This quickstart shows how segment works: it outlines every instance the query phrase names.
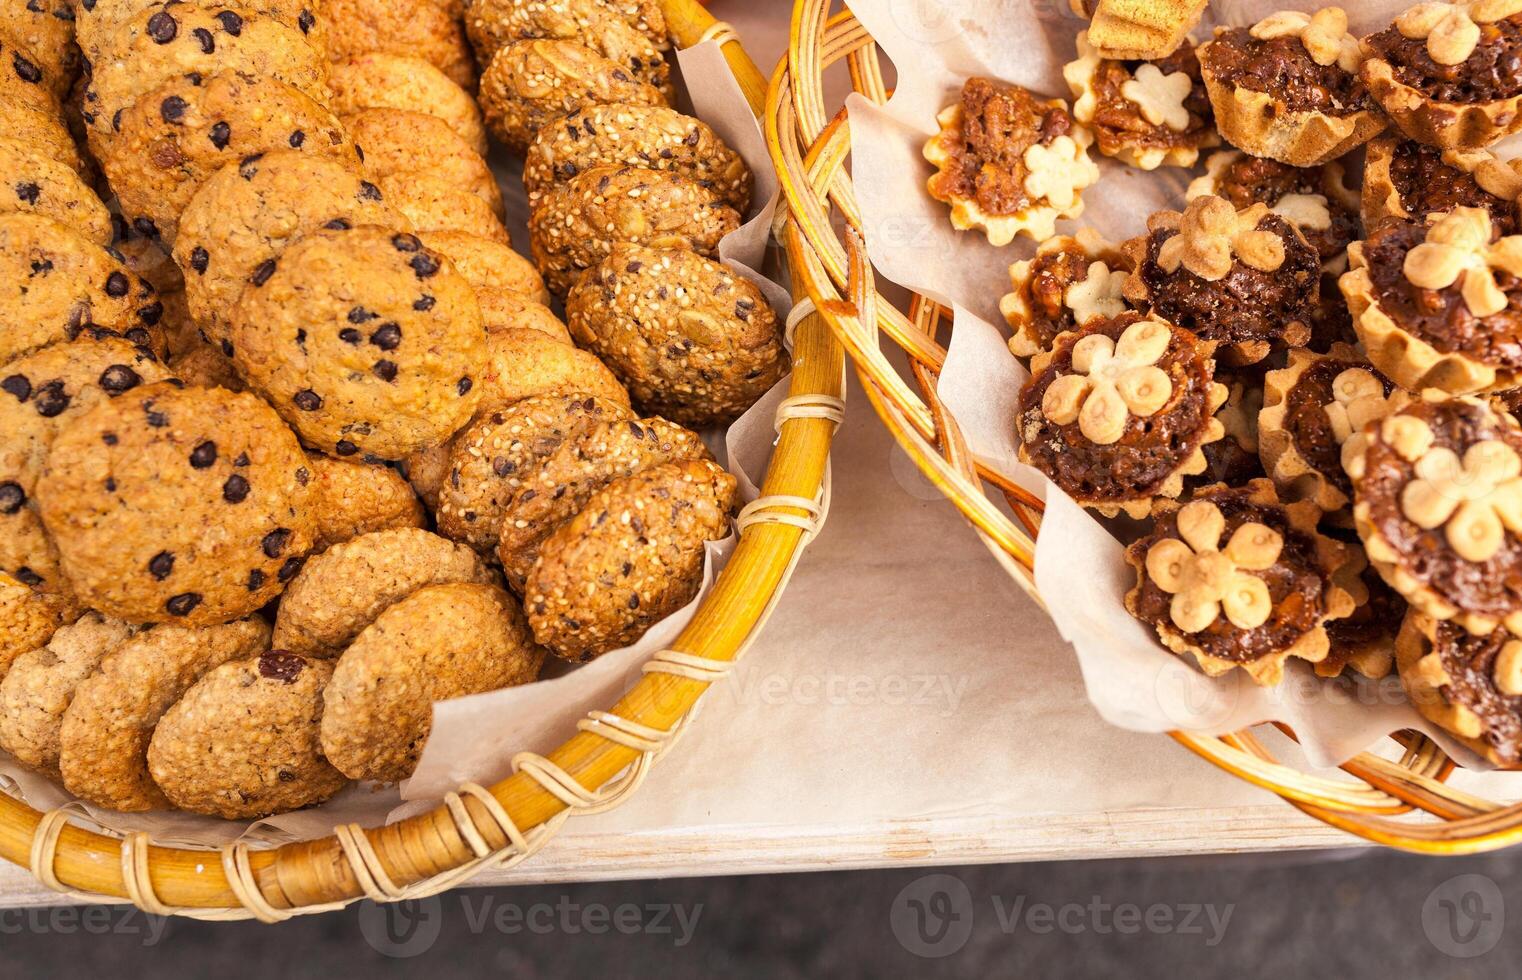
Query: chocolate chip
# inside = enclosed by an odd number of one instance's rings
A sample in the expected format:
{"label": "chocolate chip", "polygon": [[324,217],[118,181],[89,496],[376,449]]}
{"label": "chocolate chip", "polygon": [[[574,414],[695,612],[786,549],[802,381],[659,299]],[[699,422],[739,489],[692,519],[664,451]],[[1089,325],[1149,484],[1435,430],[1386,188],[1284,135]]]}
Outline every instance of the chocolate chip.
{"label": "chocolate chip", "polygon": [[303,389],[298,391],[293,395],[292,400],[298,409],[305,411],[315,411],[321,408],[323,404],[323,398],[311,389]]}
{"label": "chocolate chip", "polygon": [[341,218],[336,218],[329,221],[323,226],[326,230],[345,231],[352,229],[352,225],[348,220]]}
{"label": "chocolate chip", "polygon": [[376,329],[370,336],[370,342],[382,350],[391,351],[398,347],[402,339],[402,332],[400,326],[394,322],[387,322]]}
{"label": "chocolate chip", "polygon": [[276,261],[273,259],[267,259],[258,265],[249,278],[249,281],[256,287],[263,286],[276,270]]}
{"label": "chocolate chip", "polygon": [[150,326],[158,324],[162,316],[163,310],[163,306],[161,302],[155,302],[139,308],[137,312],[137,316],[140,321]]}
{"label": "chocolate chip", "polygon": [[153,402],[149,402],[144,405],[144,409],[147,423],[150,427],[159,428],[167,427],[169,423],[166,413],[155,411],[149,407]]}
{"label": "chocolate chip", "polygon": [[27,500],[26,495],[18,482],[8,481],[0,484],[0,514],[11,515],[17,513]]}
{"label": "chocolate chip", "polygon": [[261,655],[258,664],[258,671],[261,676],[287,684],[294,683],[305,668],[306,662],[302,657],[285,650],[272,650]]}
{"label": "chocolate chip", "polygon": [[289,145],[293,148],[300,148],[303,144],[305,140],[305,135],[303,131],[298,129],[292,132],[288,139]]}
{"label": "chocolate chip", "polygon": [[355,345],[359,344],[363,338],[361,332],[351,327],[341,329],[338,335],[341,340],[348,344]]}
{"label": "chocolate chip", "polygon": [[115,433],[109,432],[104,432],[101,437],[104,444],[108,446],[113,446],[117,445],[119,440]]}
{"label": "chocolate chip", "polygon": [[410,253],[414,253],[420,251],[421,247],[421,242],[416,236],[405,233],[398,233],[393,236],[391,240],[394,247],[399,251]]}
{"label": "chocolate chip", "polygon": [[282,554],[288,543],[292,533],[288,528],[277,528],[264,536],[261,542],[261,549],[267,558],[277,558]]}
{"label": "chocolate chip", "polygon": [[175,561],[175,555],[169,551],[161,551],[151,558],[146,567],[156,580],[161,581],[167,578],[172,572]]}
{"label": "chocolate chip", "polygon": [[117,109],[112,116],[112,127],[114,132],[120,132],[122,115],[123,115],[124,109]]}
{"label": "chocolate chip", "polygon": [[65,392],[63,380],[53,380],[38,387],[34,393],[34,408],[41,417],[52,418],[59,415],[67,409],[71,401],[71,396]]}
{"label": "chocolate chip", "polygon": [[120,298],[126,296],[130,289],[130,282],[127,276],[120,271],[113,271],[108,276],[104,287],[107,295],[114,298]]}
{"label": "chocolate chip", "polygon": [[156,239],[160,237],[160,232],[156,225],[150,218],[144,217],[138,217],[133,220],[133,227],[141,234],[149,238]]}
{"label": "chocolate chip", "polygon": [[375,375],[382,380],[389,383],[395,380],[397,373],[397,365],[391,361],[383,359],[377,361],[372,365],[372,370]]}
{"label": "chocolate chip", "polygon": [[165,12],[161,11],[149,17],[146,27],[148,34],[152,40],[159,44],[167,44],[176,37],[178,30],[178,24],[174,17]]}
{"label": "chocolate chip", "polygon": [[100,375],[98,381],[100,387],[110,394],[120,394],[140,384],[142,379],[133,369],[126,365],[114,364],[107,367]]}
{"label": "chocolate chip", "polygon": [[413,310],[421,312],[426,312],[432,310],[436,303],[435,297],[427,294],[423,294],[412,304]]}
{"label": "chocolate chip", "polygon": [[357,445],[348,440],[339,440],[335,446],[335,450],[338,455],[344,457],[354,455],[358,450]]}
{"label": "chocolate chip", "polygon": [[262,159],[263,153],[256,153],[243,157],[239,163],[239,174],[246,180],[251,180],[258,172],[257,163]]}
{"label": "chocolate chip", "polygon": [[181,97],[173,95],[166,98],[161,102],[160,113],[162,120],[166,123],[174,124],[179,122],[188,108],[188,103]]}
{"label": "chocolate chip", "polygon": [[234,353],[234,345],[227,339],[220,340],[220,346],[224,356],[231,358]]}
{"label": "chocolate chip", "polygon": [[202,53],[209,55],[214,53],[216,45],[215,40],[210,31],[205,28],[197,27],[192,30],[191,34],[198,43]]}
{"label": "chocolate chip", "polygon": [[304,557],[292,557],[282,564],[281,568],[277,571],[277,577],[280,582],[284,583],[288,582],[298,574],[303,566],[305,561]]}
{"label": "chocolate chip", "polygon": [[368,310],[361,305],[351,308],[345,318],[352,324],[361,324],[377,318],[378,314]]}
{"label": "chocolate chip", "polygon": [[103,482],[103,486],[106,491],[113,494],[117,489],[117,483],[113,477],[107,477]]}
{"label": "chocolate chip", "polygon": [[217,458],[217,447],[215,441],[207,440],[195,446],[189,457],[190,465],[196,469],[205,469],[213,465]]}
{"label": "chocolate chip", "polygon": [[467,376],[460,379],[457,384],[457,394],[462,397],[468,393],[473,386],[473,382],[471,378]]}
{"label": "chocolate chip", "polygon": [[307,337],[307,331],[303,328],[298,328],[295,337],[296,344],[305,352],[305,344]]}
{"label": "chocolate chip", "polygon": [[250,570],[247,582],[247,590],[251,592],[259,590],[263,585],[266,577],[264,571],[258,568]]}
{"label": "chocolate chip", "polygon": [[236,12],[229,10],[224,10],[215,15],[223,30],[231,36],[240,36],[243,28],[243,18]]}
{"label": "chocolate chip", "polygon": [[310,11],[303,9],[298,16],[298,26],[303,34],[308,34],[315,24],[315,18]]}
{"label": "chocolate chip", "polygon": [[232,464],[236,467],[247,467],[250,463],[250,459],[247,452],[240,453],[234,460]]}
{"label": "chocolate chip", "polygon": [[217,121],[209,131],[208,138],[215,148],[220,150],[226,149],[230,142],[230,124],[225,121]]}
{"label": "chocolate chip", "polygon": [[200,246],[195,246],[192,251],[190,258],[190,263],[193,270],[199,274],[204,274],[209,264],[209,254],[205,248]]}
{"label": "chocolate chip", "polygon": [[202,597],[199,593],[188,592],[174,595],[166,602],[165,607],[170,614],[178,617],[187,615],[201,603]]}
{"label": "chocolate chip", "polygon": [[35,587],[41,585],[44,581],[43,577],[27,566],[21,566],[15,570],[14,577],[20,582],[30,587]]}
{"label": "chocolate chip", "polygon": [[0,381],[0,389],[11,395],[21,402],[27,401],[32,392],[32,387],[28,378],[19,374],[15,374],[6,377]]}
{"label": "chocolate chip", "polygon": [[229,503],[241,503],[248,495],[250,491],[250,485],[247,479],[239,474],[233,474],[224,482],[222,492],[224,500]]}
{"label": "chocolate chip", "polygon": [[636,610],[639,608],[640,602],[638,594],[631,594],[626,604],[630,610]]}
{"label": "chocolate chip", "polygon": [[34,182],[18,182],[14,187],[19,200],[30,205],[35,205],[40,198],[41,190],[39,185]]}
{"label": "chocolate chip", "polygon": [[360,185],[360,190],[358,196],[362,199],[367,199],[373,201],[382,201],[382,195],[380,189],[374,184],[368,181],[362,181]]}

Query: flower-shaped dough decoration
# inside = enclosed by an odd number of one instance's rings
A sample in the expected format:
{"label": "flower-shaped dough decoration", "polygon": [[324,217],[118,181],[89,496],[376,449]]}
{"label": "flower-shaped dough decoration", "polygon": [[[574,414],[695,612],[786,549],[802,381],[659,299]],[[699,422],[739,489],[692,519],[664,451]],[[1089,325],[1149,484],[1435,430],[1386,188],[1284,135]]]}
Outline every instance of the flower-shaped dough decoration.
{"label": "flower-shaped dough decoration", "polygon": [[1142,117],[1152,126],[1162,125],[1176,132],[1182,132],[1190,126],[1190,114],[1184,103],[1193,89],[1193,81],[1186,72],[1163,73],[1155,64],[1145,63],[1138,67],[1133,76],[1122,84],[1120,91],[1123,97],[1137,106]]}
{"label": "flower-shaped dough decoration", "polygon": [[[1522,458],[1506,443],[1496,440],[1482,440],[1468,447],[1461,458],[1453,449],[1432,444],[1432,431],[1420,420],[1397,416],[1387,420],[1383,439],[1414,459],[1414,478],[1401,490],[1401,512],[1416,525],[1428,530],[1443,528],[1447,542],[1460,557],[1471,562],[1486,562],[1500,550],[1506,532],[1522,533]],[[1411,423],[1428,430],[1424,433],[1413,430]]]}
{"label": "flower-shaped dough decoration", "polygon": [[1149,318],[1129,325],[1117,342],[1104,334],[1092,334],[1076,341],[1070,359],[1075,373],[1057,377],[1043,393],[1042,413],[1059,426],[1077,421],[1081,433],[1094,444],[1109,445],[1121,439],[1128,416],[1149,417],[1165,405],[1173,392],[1172,382],[1167,373],[1155,365],[1167,351],[1172,334],[1169,324]]}
{"label": "flower-shaped dough decoration", "polygon": [[1337,7],[1324,7],[1312,15],[1297,11],[1280,11],[1261,20],[1250,29],[1250,34],[1261,41],[1285,37],[1298,37],[1307,52],[1318,65],[1327,66],[1337,63],[1344,71],[1356,72],[1363,60],[1358,40],[1348,32],[1348,19],[1344,10]]}
{"label": "flower-shaped dough decoration", "polygon": [[1383,382],[1370,370],[1363,368],[1349,368],[1338,374],[1332,383],[1333,401],[1324,406],[1334,437],[1342,447],[1341,455],[1345,461],[1354,455],[1361,455],[1367,440],[1363,431],[1367,424],[1387,416],[1392,409],[1392,399],[1387,396]]}
{"label": "flower-shaped dough decoration", "polygon": [[1068,135],[1061,135],[1045,144],[1035,143],[1025,150],[1022,159],[1028,171],[1022,186],[1034,202],[1043,200],[1059,210],[1071,208],[1077,201],[1079,191],[1095,183],[1099,178],[1098,166],[1087,156],[1086,149]]}
{"label": "flower-shaped dough decoration", "polygon": [[1256,228],[1269,209],[1260,203],[1238,212],[1224,199],[1210,194],[1193,199],[1179,218],[1177,233],[1162,243],[1157,256],[1158,266],[1168,273],[1175,272],[1181,265],[1196,276],[1209,281],[1217,281],[1229,274],[1235,258],[1252,268],[1267,272],[1279,269],[1285,260],[1284,243],[1276,233]]}
{"label": "flower-shaped dough decoration", "polygon": [[1324,231],[1331,227],[1332,220],[1327,197],[1322,194],[1287,193],[1271,206],[1272,211],[1294,224],[1303,231]]}
{"label": "flower-shaped dough decoration", "polygon": [[1103,260],[1094,260],[1089,264],[1086,277],[1069,285],[1065,291],[1063,299],[1065,305],[1073,312],[1074,322],[1080,326],[1095,316],[1114,317],[1125,311],[1126,305],[1122,295],[1123,286],[1128,274],[1124,269],[1111,269]]}
{"label": "flower-shaped dough decoration", "polygon": [[1459,207],[1448,213],[1432,216],[1425,241],[1408,251],[1403,268],[1407,280],[1418,287],[1437,290],[1449,287],[1462,278],[1461,293],[1470,313],[1480,317],[1494,315],[1508,307],[1508,297],[1495,280],[1494,269],[1522,278],[1522,235],[1508,236],[1492,242],[1492,224],[1488,212],[1479,208]]}
{"label": "flower-shaped dough decoration", "polygon": [[1277,531],[1256,522],[1243,523],[1232,535],[1224,550],[1219,548],[1226,521],[1218,506],[1211,501],[1196,501],[1182,507],[1177,514],[1177,538],[1163,538],[1148,548],[1144,564],[1150,580],[1171,596],[1170,619],[1184,633],[1197,633],[1209,627],[1223,611],[1231,625],[1246,631],[1263,625],[1272,613],[1272,599],[1265,581],[1250,572],[1268,569],[1279,560],[1284,540]]}
{"label": "flower-shaped dough decoration", "polygon": [[1462,0],[1462,2],[1426,2],[1410,7],[1395,19],[1395,27],[1404,37],[1415,40],[1425,38],[1428,54],[1436,63],[1449,66],[1461,64],[1472,55],[1481,38],[1481,24],[1492,23],[1522,12],[1522,0]]}

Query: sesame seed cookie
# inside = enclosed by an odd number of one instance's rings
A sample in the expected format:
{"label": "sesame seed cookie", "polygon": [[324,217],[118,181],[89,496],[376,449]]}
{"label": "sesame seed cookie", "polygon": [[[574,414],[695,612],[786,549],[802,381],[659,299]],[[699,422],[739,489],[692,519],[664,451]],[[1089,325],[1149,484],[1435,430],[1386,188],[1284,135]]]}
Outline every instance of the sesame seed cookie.
{"label": "sesame seed cookie", "polygon": [[356,226],[350,229],[321,229],[307,235],[256,269],[230,317],[235,365],[250,387],[262,393],[310,446],[335,455],[373,454],[383,459],[398,459],[449,436],[469,419],[481,396],[477,382],[486,367],[486,337],[472,290],[442,256],[425,248],[415,235],[378,226]]}
{"label": "sesame seed cookie", "polygon": [[316,548],[323,549],[370,532],[395,528],[420,528],[426,526],[426,517],[421,504],[411,487],[397,470],[382,464],[337,459],[316,453],[308,453],[308,466],[313,478],[308,486],[317,538]]}
{"label": "sesame seed cookie", "polygon": [[98,245],[109,245],[114,237],[110,214],[92,190],[68,164],[51,158],[43,151],[14,139],[0,137],[0,179],[5,183],[0,189],[0,212],[16,212],[40,214],[70,226]]}
{"label": "sesame seed cookie", "polygon": [[362,147],[365,171],[375,180],[395,175],[425,175],[480,196],[500,219],[505,213],[500,188],[484,159],[442,119],[422,112],[391,108],[369,108],[345,117],[344,122],[356,144]]}
{"label": "sesame seed cookie", "polygon": [[434,177],[416,173],[400,173],[381,178],[378,183],[387,200],[417,232],[454,231],[469,233],[507,246],[510,241],[508,232],[489,204],[479,196]]}
{"label": "sesame seed cookie", "polygon": [[661,105],[666,101],[660,90],[634,77],[627,69],[577,42],[562,40],[534,40],[515,43],[498,50],[483,73],[479,97],[488,130],[515,152],[523,152],[541,127],[588,103],[617,103]]}
{"label": "sesame seed cookie", "polygon": [[96,59],[83,104],[84,119],[89,126],[110,138],[120,121],[120,115],[153,90],[173,78],[189,74],[234,71],[285,82],[323,105],[332,97],[327,85],[326,62],[300,31],[275,19],[229,7],[202,8],[180,3],[165,3],[140,11],[117,29]]}
{"label": "sesame seed cookie", "polygon": [[725,537],[736,490],[736,480],[711,461],[699,460],[661,464],[617,481],[595,493],[583,511],[546,538],[525,585],[524,604],[536,640],[564,659],[583,663],[635,641],[649,626],[681,608],[697,594],[702,582],[706,542]]}
{"label": "sesame seed cookie", "polygon": [[[168,5],[161,0],[92,0],[88,4],[81,0],[76,11],[79,45],[91,60],[96,60],[104,52],[108,51],[116,34],[143,11]],[[203,9],[219,9],[225,6],[242,13],[259,15],[276,21],[298,32],[319,53],[326,52],[326,32],[323,18],[319,16],[323,0],[242,0],[230,5],[211,0],[174,0],[175,5],[192,6]]]}
{"label": "sesame seed cookie", "polygon": [[777,316],[758,287],[723,265],[688,251],[655,249],[621,243],[572,290],[566,302],[568,327],[576,341],[599,355],[611,367],[647,411],[692,426],[722,424],[737,417],[786,374],[790,363]]}
{"label": "sesame seed cookie", "polygon": [[481,414],[452,440],[448,475],[441,488],[437,506],[439,533],[489,554],[496,548],[505,514],[521,493],[538,494],[542,488],[529,489],[542,464],[565,440],[605,420],[622,420],[632,417],[628,407],[581,392],[538,395]]}
{"label": "sesame seed cookie", "polygon": [[750,206],[753,176],[741,157],[727,146],[705,122],[663,105],[592,104],[577,109],[558,124],[542,127],[527,150],[523,176],[531,210],[555,184],[566,182],[595,167],[623,165],[673,171],[706,185],[722,200],[744,215]]}
{"label": "sesame seed cookie", "polygon": [[334,672],[331,663],[274,650],[257,657],[226,663],[205,674],[159,721],[148,748],[148,769],[154,781],[173,805],[186,811],[232,819],[252,819],[318,804],[338,792],[348,781],[322,757],[319,741],[323,690]]}
{"label": "sesame seed cookie", "polygon": [[272,409],[251,394],[190,387],[172,381],[140,386],[80,413],[56,434],[36,490],[39,512],[60,553],[64,570],[84,605],[136,622],[218,623],[245,616],[271,600],[297,572],[313,538],[302,482],[306,461],[294,436]]}
{"label": "sesame seed cookie", "polygon": [[625,405],[629,404],[629,394],[607,366],[593,354],[557,340],[542,330],[515,328],[494,332],[488,336],[489,365],[483,380],[482,407],[509,404],[531,395],[555,392],[585,392]]}
{"label": "sesame seed cookie", "polygon": [[181,216],[173,256],[185,273],[185,291],[190,313],[212,342],[220,344],[227,340],[227,315],[256,270],[279,255],[296,238],[327,225],[396,224],[404,220],[383,201],[381,189],[341,158],[285,150],[262,155],[215,173],[196,193]]}
{"label": "sesame seed cookie", "polygon": [[549,295],[539,274],[530,261],[500,242],[464,232],[452,231],[419,232],[425,245],[446,255],[460,274],[475,287],[488,287],[515,292],[540,303],[549,303]]}
{"label": "sesame seed cookie", "polygon": [[27,53],[36,59],[47,76],[55,97],[63,99],[80,71],[80,52],[75,43],[75,12],[69,0],[14,0],[0,7],[0,36],[11,38]]}
{"label": "sesame seed cookie", "polygon": [[430,62],[414,56],[371,51],[354,55],[333,63],[330,68],[330,81],[334,94],[333,109],[342,116],[349,116],[368,108],[392,108],[426,113],[442,120],[477,153],[483,156],[487,153],[486,131],[479,107],[467,92]]}
{"label": "sesame seed cookie", "polygon": [[146,755],[158,721],[205,673],[230,661],[246,659],[269,649],[270,626],[257,616],[221,625],[197,628],[164,624],[138,633],[103,656],[97,669],[80,683],[62,717],[58,765],[65,788],[87,801],[122,812],[138,812],[169,808],[169,801],[150,776]]}
{"label": "sesame seed cookie", "polygon": [[322,750],[335,767],[352,778],[391,782],[407,778],[414,770],[431,730],[433,702],[532,682],[545,660],[545,650],[534,643],[517,602],[497,586],[473,583],[449,583],[422,588],[388,608],[359,634],[339,661],[324,695],[325,705],[321,730]]}
{"label": "sesame seed cookie", "polygon": [[82,177],[86,176],[89,172],[79,154],[77,145],[56,110],[46,110],[16,102],[0,104],[0,138],[15,140],[49,159],[65,164]]}
{"label": "sesame seed cookie", "polygon": [[[478,53],[487,61],[503,45],[525,40],[556,39],[580,42],[614,63],[624,67],[632,76],[661,90],[669,100],[674,93],[666,57],[671,45],[666,37],[654,37],[633,25],[604,0],[530,0],[494,8],[489,31],[477,28],[473,33],[487,43],[478,43]],[[479,20],[467,14],[467,31]]]}
{"label": "sesame seed cookie", "polygon": [[477,286],[476,296],[488,334],[506,330],[529,329],[541,332],[560,343],[574,346],[566,325],[543,303],[525,298],[522,294],[506,290]]}
{"label": "sesame seed cookie", "polygon": [[374,619],[395,602],[425,586],[452,582],[497,583],[499,579],[470,548],[421,529],[399,528],[365,534],[332,547],[312,558],[291,586],[280,605],[274,629],[274,646],[312,657],[336,657]]}
{"label": "sesame seed cookie", "polygon": [[[466,29],[484,63],[499,49],[521,38],[522,6],[545,6],[542,0],[472,0],[464,12]],[[602,0],[597,5],[639,31],[662,51],[669,47],[669,36],[665,16],[658,0]],[[579,7],[585,0],[578,0]]]}
{"label": "sesame seed cookie", "polygon": [[332,26],[328,46],[330,59],[338,61],[357,55],[377,52],[416,56],[431,63],[462,88],[472,92],[475,86],[475,68],[461,24],[440,3],[411,0],[325,0],[326,18]]}
{"label": "sesame seed cookie", "polygon": [[92,132],[92,148],[119,199],[121,210],[138,229],[154,229],[166,244],[174,242],[179,218],[200,186],[225,165],[265,151],[290,149],[338,156],[356,165],[359,159],[337,116],[302,92],[284,82],[233,71],[221,71],[209,76],[177,77],[147,93],[123,113],[114,136],[103,141]]}
{"label": "sesame seed cookie", "polygon": [[0,680],[5,677],[16,657],[46,644],[55,631],[78,614],[76,604],[67,597],[37,592],[7,575],[0,574]]}
{"label": "sesame seed cookie", "polygon": [[71,227],[41,215],[20,212],[0,215],[0,364],[46,345],[77,336],[83,328],[90,325],[141,338],[159,323],[163,309],[151,286],[130,272],[121,259]]}
{"label": "sesame seed cookie", "polygon": [[58,773],[62,719],[79,685],[95,671],[102,658],[125,642],[133,631],[127,623],[89,612],[72,625],[59,627],[45,645],[17,656],[0,685],[0,747],[29,769],[50,774]]}
{"label": "sesame seed cookie", "polygon": [[[44,64],[22,44],[7,35],[0,34],[0,105],[22,105],[58,116],[61,112],[58,94],[59,84]],[[67,91],[68,86],[64,83],[62,90]]]}

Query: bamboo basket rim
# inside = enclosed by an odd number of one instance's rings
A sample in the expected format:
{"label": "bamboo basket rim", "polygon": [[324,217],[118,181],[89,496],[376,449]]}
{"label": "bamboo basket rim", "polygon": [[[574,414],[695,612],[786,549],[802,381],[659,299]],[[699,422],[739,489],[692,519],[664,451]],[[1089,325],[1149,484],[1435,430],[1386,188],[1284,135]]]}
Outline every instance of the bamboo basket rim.
{"label": "bamboo basket rim", "polygon": [[[832,14],[833,0],[793,0],[788,49],[772,76],[763,125],[788,209],[782,235],[789,259],[809,298],[849,354],[867,400],[898,443],[933,485],[956,506],[985,546],[1030,597],[1042,604],[1034,579],[1035,546],[1043,503],[974,459],[952,412],[936,395],[936,382],[947,353],[939,338],[950,327],[951,311],[912,291],[908,311],[898,310],[881,292],[867,253],[862,220],[848,171],[850,136],[846,109],[825,103],[824,70],[844,59],[854,92],[880,105],[890,98],[874,38],[847,8]],[[1490,851],[1522,841],[1522,804],[1497,803],[1446,785],[1456,765],[1434,742],[1413,731],[1393,734],[1401,752],[1398,762],[1364,751],[1339,767],[1348,778],[1304,771],[1280,759],[1256,736],[1254,728],[1216,737],[1174,731],[1171,737],[1221,769],[1273,793],[1307,815],[1369,841],[1412,852],[1453,855]],[[887,355],[893,347],[908,357],[907,379]],[[1013,518],[989,497],[999,493]]]}
{"label": "bamboo basket rim", "polygon": [[[0,856],[30,870],[46,887],[79,901],[134,904],[146,912],[216,921],[254,919],[268,923],[335,910],[365,898],[383,902],[426,897],[456,887],[484,869],[513,867],[541,849],[571,816],[598,813],[618,806],[638,789],[654,764],[679,739],[702,694],[722,680],[768,620],[804,550],[818,532],[829,509],[829,448],[844,411],[844,358],[832,332],[806,306],[790,316],[794,366],[787,395],[775,413],[778,439],[758,496],[738,516],[739,542],[689,624],[671,644],[642,665],[642,677],[607,710],[594,710],[578,722],[577,733],[547,755],[525,752],[512,758],[513,775],[489,787],[467,782],[427,813],[382,827],[338,826],[332,836],[260,850],[238,841],[219,849],[157,846],[146,833],[119,834],[78,824],[89,819],[67,808],[41,813],[21,801],[15,783],[0,777]],[[679,47],[716,40],[740,88],[759,116],[767,83],[728,24],[717,20],[695,0],[659,0]]]}

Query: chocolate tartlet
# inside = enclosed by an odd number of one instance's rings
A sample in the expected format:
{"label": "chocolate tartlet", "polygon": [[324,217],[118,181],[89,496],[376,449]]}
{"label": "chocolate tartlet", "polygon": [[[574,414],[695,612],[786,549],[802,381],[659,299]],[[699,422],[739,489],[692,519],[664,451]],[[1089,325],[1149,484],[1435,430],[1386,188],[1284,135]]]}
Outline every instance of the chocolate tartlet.
{"label": "chocolate tartlet", "polygon": [[1212,154],[1206,162],[1206,173],[1191,182],[1185,194],[1188,201],[1208,194],[1222,197],[1239,211],[1259,202],[1294,224],[1322,259],[1323,266],[1341,272],[1347,246],[1360,237],[1358,193],[1346,185],[1344,167],[1335,162],[1313,167],[1296,167],[1266,158],[1251,156],[1236,149]]}
{"label": "chocolate tartlet", "polygon": [[1014,332],[1008,344],[1015,356],[1031,357],[1050,349],[1058,334],[1075,329],[1095,316],[1116,317],[1128,308],[1121,291],[1129,269],[1119,249],[1104,240],[1098,233],[1085,227],[1072,236],[1049,237],[1038,246],[1033,258],[1014,263],[1009,270],[1012,291],[1002,296],[999,308]]}
{"label": "chocolate tartlet", "polygon": [[1522,761],[1522,641],[1503,630],[1476,637],[1450,622],[1441,621],[1414,610],[1407,615],[1398,636],[1395,649],[1400,677],[1410,699],[1422,715],[1492,762],[1504,766],[1514,766]]}
{"label": "chocolate tartlet", "polygon": [[1482,208],[1490,214],[1494,230],[1504,236],[1522,231],[1518,202],[1522,197],[1522,176],[1514,162],[1504,162],[1486,150],[1444,150],[1391,136],[1372,140],[1367,149],[1361,207],[1365,226],[1372,230],[1390,218],[1422,220],[1432,213],[1449,212],[1460,206]]}

